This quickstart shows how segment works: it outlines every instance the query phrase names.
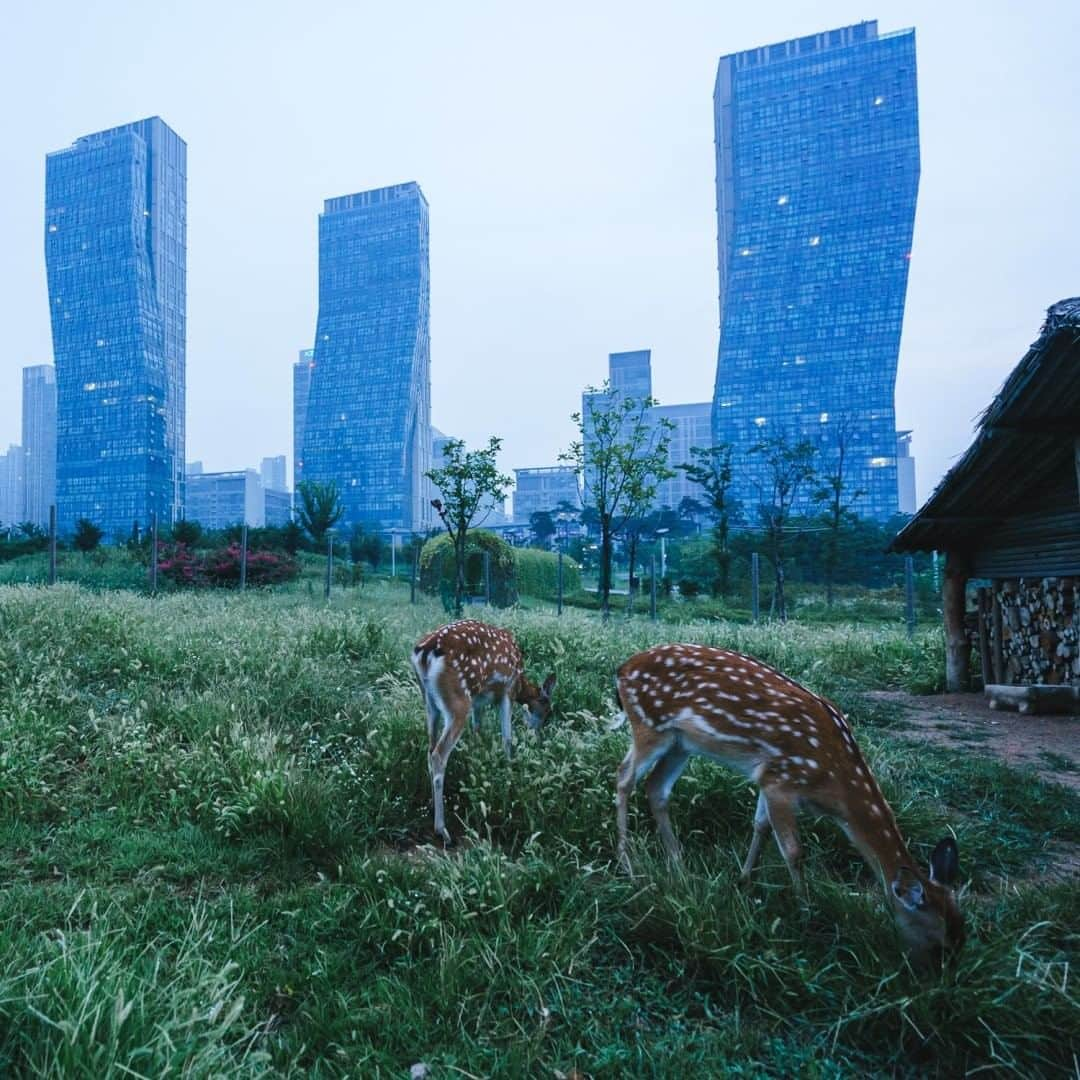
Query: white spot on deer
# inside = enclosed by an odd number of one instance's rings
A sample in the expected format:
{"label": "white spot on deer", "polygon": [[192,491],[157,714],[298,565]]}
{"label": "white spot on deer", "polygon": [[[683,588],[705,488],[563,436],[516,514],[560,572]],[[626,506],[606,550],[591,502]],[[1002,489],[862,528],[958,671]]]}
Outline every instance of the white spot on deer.
{"label": "white spot on deer", "polygon": [[808,737],[808,741],[811,747],[816,748],[820,745],[820,740],[813,736]]}
{"label": "white spot on deer", "polygon": [[870,811],[874,816],[879,817],[883,816],[881,808],[875,804],[870,805]]}

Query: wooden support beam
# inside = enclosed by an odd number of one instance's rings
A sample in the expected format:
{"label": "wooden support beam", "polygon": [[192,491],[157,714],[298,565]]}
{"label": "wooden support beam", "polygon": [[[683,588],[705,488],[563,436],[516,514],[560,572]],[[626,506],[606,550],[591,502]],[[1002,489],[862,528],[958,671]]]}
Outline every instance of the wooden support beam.
{"label": "wooden support beam", "polygon": [[991,664],[990,631],[989,625],[990,617],[990,600],[986,587],[980,587],[977,591],[977,612],[978,620],[977,624],[981,674],[984,687],[994,682]]}
{"label": "wooden support beam", "polygon": [[1076,438],[1074,445],[1074,459],[1077,482],[1078,500],[1080,502],[1080,438]]}
{"label": "wooden support beam", "polygon": [[1003,639],[1003,615],[1000,600],[1001,582],[993,581],[991,590],[992,616],[992,653],[993,683],[1002,684],[1005,680],[1005,673]]}
{"label": "wooden support beam", "polygon": [[965,591],[969,573],[969,562],[964,554],[949,550],[946,555],[945,571],[942,596],[946,647],[946,689],[951,692],[967,691],[970,687],[970,649],[965,630]]}

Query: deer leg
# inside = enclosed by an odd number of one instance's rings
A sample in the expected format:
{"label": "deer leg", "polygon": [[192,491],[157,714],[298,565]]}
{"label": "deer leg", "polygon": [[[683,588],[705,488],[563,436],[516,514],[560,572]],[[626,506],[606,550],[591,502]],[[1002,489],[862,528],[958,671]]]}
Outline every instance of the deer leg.
{"label": "deer leg", "polygon": [[445,771],[448,759],[465,728],[468,716],[468,706],[455,713],[445,725],[437,744],[429,755],[429,769],[432,780],[434,811],[434,828],[436,833],[442,836],[445,846],[450,847],[453,842],[451,835],[445,825],[443,796]]}
{"label": "deer leg", "polygon": [[511,723],[512,703],[509,694],[504,694],[498,704],[500,719],[502,740],[507,759],[512,759],[512,742]]}
{"label": "deer leg", "polygon": [[680,848],[671,826],[668,806],[672,789],[689,762],[690,754],[677,741],[659,761],[652,770],[646,782],[646,791],[653,815],[657,823],[662,841],[671,862],[677,865],[681,860]]}
{"label": "deer leg", "polygon": [[797,894],[804,899],[806,891],[801,869],[802,861],[802,849],[799,841],[796,816],[796,801],[779,784],[761,789],[766,801],[768,817],[778,845],[792,878]]}
{"label": "deer leg", "polygon": [[632,742],[629,750],[617,769],[616,787],[617,827],[618,834],[617,857],[627,874],[632,876],[632,869],[627,851],[628,815],[629,797],[636,783],[636,771],[635,767],[636,749]]}
{"label": "deer leg", "polygon": [[765,797],[763,792],[759,792],[753,826],[753,833],[750,847],[740,873],[740,881],[745,884],[749,881],[753,869],[758,859],[765,836],[771,829]]}

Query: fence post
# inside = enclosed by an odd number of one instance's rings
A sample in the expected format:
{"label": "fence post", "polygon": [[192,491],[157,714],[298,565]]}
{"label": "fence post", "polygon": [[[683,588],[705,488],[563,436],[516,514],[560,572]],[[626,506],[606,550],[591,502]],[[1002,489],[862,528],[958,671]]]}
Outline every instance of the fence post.
{"label": "fence post", "polygon": [[55,584],[57,579],[57,536],[56,505],[51,504],[49,514],[49,550],[48,573],[48,582],[50,586]]}
{"label": "fence post", "polygon": [[248,526],[246,522],[242,525],[241,542],[240,578],[239,587],[241,591],[246,590],[248,550]]}
{"label": "fence post", "polygon": [[324,587],[324,600],[329,601],[331,593],[332,572],[333,562],[333,536],[332,531],[327,531],[327,556],[326,573]]}
{"label": "fence post", "polygon": [[760,616],[760,564],[759,555],[756,551],[751,554],[751,590],[752,618],[754,623],[757,624]]}
{"label": "fence post", "polygon": [[415,605],[416,601],[417,569],[418,557],[418,546],[414,541],[411,545],[412,549],[412,561],[410,587],[410,603]]}
{"label": "fence post", "polygon": [[158,566],[158,524],[156,511],[151,512],[151,578],[150,587],[151,595],[156,595],[157,588]]}
{"label": "fence post", "polygon": [[490,574],[491,565],[490,552],[485,550],[483,554],[484,577],[485,583],[485,602],[489,607],[491,603],[491,572]]}
{"label": "fence post", "polygon": [[915,605],[913,557],[908,554],[905,558],[905,577],[906,611],[907,632],[909,639],[913,639],[916,621],[915,614]]}
{"label": "fence post", "polygon": [[563,609],[563,590],[564,586],[563,581],[563,552],[561,548],[557,551],[557,615],[561,616]]}
{"label": "fence post", "polygon": [[650,572],[650,613],[652,621],[657,621],[657,592],[656,569],[656,558],[654,553],[651,557]]}

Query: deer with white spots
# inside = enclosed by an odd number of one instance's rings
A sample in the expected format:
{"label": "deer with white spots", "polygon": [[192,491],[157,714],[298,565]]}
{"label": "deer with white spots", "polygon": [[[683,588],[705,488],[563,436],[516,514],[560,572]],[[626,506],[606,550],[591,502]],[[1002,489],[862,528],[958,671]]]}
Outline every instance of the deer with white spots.
{"label": "deer with white spots", "polygon": [[673,787],[693,754],[721,762],[755,782],[759,792],[750,847],[741,871],[742,882],[748,882],[766,834],[772,831],[799,894],[804,892],[796,815],[800,808],[835,819],[873,870],[879,874],[902,937],[918,962],[960,947],[964,938],[963,922],[952,889],[958,874],[958,851],[952,837],[942,840],[933,851],[927,875],[910,855],[891,810],[858,747],[844,717],[836,706],[761,662],[741,654],[705,646],[672,644],[655,647],[632,657],[618,669],[616,684],[624,715],[631,725],[633,742],[617,773],[618,856],[628,872],[627,837],[628,800],[637,782],[645,778],[650,806],[669,857],[678,862],[679,846],[671,827],[668,805]]}
{"label": "deer with white spots", "polygon": [[556,676],[551,673],[539,688],[525,676],[522,653],[512,633],[474,620],[464,620],[446,625],[425,636],[415,645],[411,660],[421,688],[426,713],[429,748],[429,770],[432,778],[435,830],[448,846],[453,842],[444,820],[443,789],[446,764],[469,719],[482,704],[493,703],[499,710],[503,743],[508,759],[512,754],[511,713],[514,702],[524,706],[529,727],[538,731],[549,717]]}

